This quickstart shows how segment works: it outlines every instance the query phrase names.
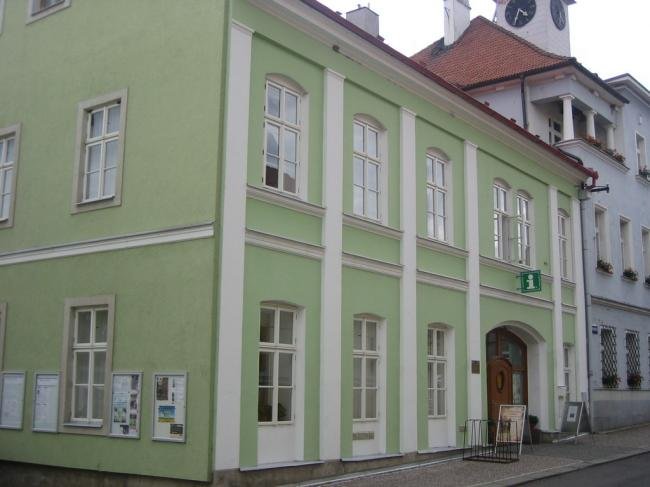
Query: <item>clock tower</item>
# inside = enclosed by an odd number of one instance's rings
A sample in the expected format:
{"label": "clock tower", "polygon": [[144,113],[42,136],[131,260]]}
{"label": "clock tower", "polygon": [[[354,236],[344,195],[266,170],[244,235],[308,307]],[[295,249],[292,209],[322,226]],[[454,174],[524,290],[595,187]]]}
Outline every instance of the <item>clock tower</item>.
{"label": "clock tower", "polygon": [[568,7],[576,0],[493,0],[497,3],[495,17],[497,24],[545,50],[559,55],[571,56],[570,45],[569,22]]}

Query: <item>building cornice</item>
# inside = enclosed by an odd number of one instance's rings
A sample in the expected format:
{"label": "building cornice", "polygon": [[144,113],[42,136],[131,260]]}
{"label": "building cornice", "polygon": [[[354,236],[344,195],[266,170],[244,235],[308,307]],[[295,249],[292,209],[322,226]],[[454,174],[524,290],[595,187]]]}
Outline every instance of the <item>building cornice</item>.
{"label": "building cornice", "polygon": [[591,300],[592,304],[608,307],[620,310],[638,314],[646,316],[650,316],[650,308],[642,307],[609,299],[608,298],[591,295]]}
{"label": "building cornice", "polygon": [[343,225],[346,226],[363,230],[378,235],[396,240],[401,240],[403,233],[401,230],[397,230],[391,227],[352,215],[345,213],[343,215]]}
{"label": "building cornice", "polygon": [[[510,272],[517,275],[522,272],[531,271],[529,267],[520,266],[507,262],[492,258],[484,256],[480,256],[480,263],[489,267]],[[553,279],[549,274],[541,273],[543,282],[551,283]]]}
{"label": "building cornice", "polygon": [[554,307],[554,303],[550,300],[512,292],[489,286],[481,285],[480,288],[482,297],[489,297],[511,302],[519,304],[541,308],[552,311]]}
{"label": "building cornice", "polygon": [[402,266],[400,265],[374,259],[354,254],[344,252],[342,258],[342,265],[351,268],[375,273],[398,278],[402,278]]}
{"label": "building cornice", "polygon": [[419,236],[417,238],[417,246],[423,248],[429,249],[438,252],[457,257],[467,258],[469,254],[466,250],[448,244],[443,242],[430,239],[430,238]]}
{"label": "building cornice", "polygon": [[465,292],[469,289],[469,283],[465,280],[459,279],[432,273],[418,269],[417,274],[417,282],[447,289]]}
{"label": "building cornice", "polygon": [[246,235],[245,244],[257,247],[316,260],[322,260],[324,254],[324,250],[323,246],[303,242],[246,228]]}

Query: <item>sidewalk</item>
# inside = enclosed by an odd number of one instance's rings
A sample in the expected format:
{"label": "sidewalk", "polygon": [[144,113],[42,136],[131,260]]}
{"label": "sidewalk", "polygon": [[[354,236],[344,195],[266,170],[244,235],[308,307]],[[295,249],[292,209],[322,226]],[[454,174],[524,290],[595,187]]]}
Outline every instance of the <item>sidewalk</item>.
{"label": "sidewalk", "polygon": [[650,452],[650,424],[637,427],[584,437],[579,440],[577,445],[572,442],[566,443],[536,445],[532,447],[525,445],[520,460],[510,464],[495,464],[479,462],[465,461],[457,457],[441,461],[407,465],[371,472],[354,474],[332,479],[326,479],[298,484],[304,487],[321,485],[341,487],[412,487],[427,486],[446,487],[467,486],[465,487],[496,486],[501,487],[519,485],[529,481],[552,476],[645,453]]}

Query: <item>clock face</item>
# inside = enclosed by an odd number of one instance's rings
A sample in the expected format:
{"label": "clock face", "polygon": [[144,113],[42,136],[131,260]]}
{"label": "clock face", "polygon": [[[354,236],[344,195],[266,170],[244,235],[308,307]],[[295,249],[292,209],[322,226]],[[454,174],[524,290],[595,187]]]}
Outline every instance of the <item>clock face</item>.
{"label": "clock face", "polygon": [[566,25],[566,14],[562,0],[551,0],[550,7],[551,11],[551,15],[555,25],[559,30],[563,30]]}
{"label": "clock face", "polygon": [[535,0],[509,0],[505,10],[505,19],[511,26],[518,27],[522,27],[532,20],[535,14],[537,6]]}

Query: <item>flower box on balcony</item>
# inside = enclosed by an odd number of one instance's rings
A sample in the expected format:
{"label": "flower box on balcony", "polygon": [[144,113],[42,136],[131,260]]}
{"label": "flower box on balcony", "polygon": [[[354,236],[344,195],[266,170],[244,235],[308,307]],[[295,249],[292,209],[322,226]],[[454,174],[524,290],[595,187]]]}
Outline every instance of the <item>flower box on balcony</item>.
{"label": "flower box on balcony", "polygon": [[623,271],[623,277],[624,277],[633,281],[638,281],[638,272],[630,268],[628,268]]}
{"label": "flower box on balcony", "polygon": [[613,266],[611,263],[607,262],[602,259],[598,259],[597,264],[597,269],[598,269],[605,272],[609,274],[613,274]]}
{"label": "flower box on balcony", "polygon": [[643,379],[643,378],[640,374],[636,373],[637,374],[629,374],[627,378],[627,383],[629,388],[635,389],[639,389],[641,386]]}
{"label": "flower box on balcony", "polygon": [[603,376],[602,379],[602,385],[607,388],[617,388],[621,378],[616,375],[609,375],[607,376]]}

